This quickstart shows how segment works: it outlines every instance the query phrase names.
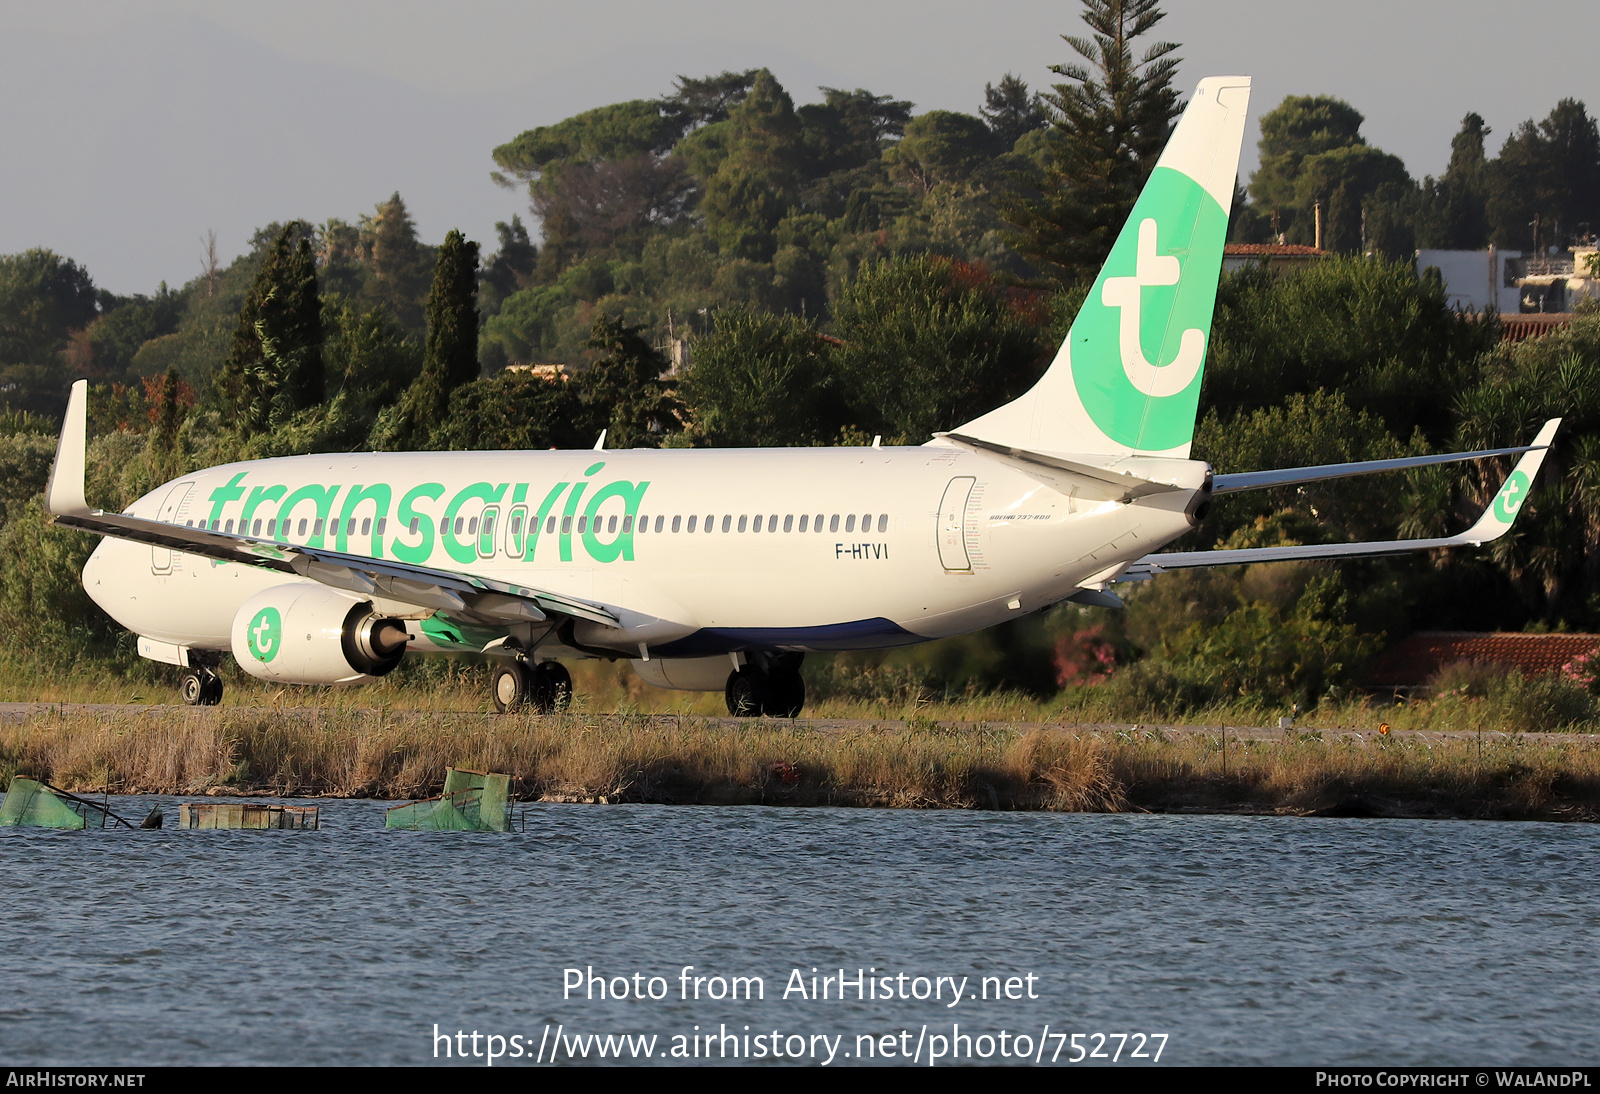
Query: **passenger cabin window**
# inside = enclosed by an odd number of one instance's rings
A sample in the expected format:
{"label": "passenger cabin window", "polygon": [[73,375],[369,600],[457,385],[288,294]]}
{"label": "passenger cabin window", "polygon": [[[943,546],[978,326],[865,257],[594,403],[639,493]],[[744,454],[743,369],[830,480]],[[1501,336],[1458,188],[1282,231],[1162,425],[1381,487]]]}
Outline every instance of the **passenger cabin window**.
{"label": "passenger cabin window", "polygon": [[853,513],[847,516],[845,528],[846,533],[853,533],[855,529],[856,516]]}
{"label": "passenger cabin window", "polygon": [[725,534],[730,531],[732,519],[731,515],[724,515],[722,523],[722,530]]}
{"label": "passenger cabin window", "polygon": [[[792,514],[785,516],[784,520],[783,529],[785,533],[793,531],[794,518]],[[802,520],[802,526],[800,530],[804,532],[803,517]]]}
{"label": "passenger cabin window", "polygon": [[251,534],[254,536],[260,536],[262,521],[258,518],[252,524]]}
{"label": "passenger cabin window", "polygon": [[382,535],[385,533],[386,525],[386,518],[380,517],[377,521],[375,530],[378,535]]}
{"label": "passenger cabin window", "polygon": [[556,526],[557,520],[556,516],[550,516],[547,521],[546,532],[545,534],[554,534]]}
{"label": "passenger cabin window", "polygon": [[[623,531],[625,534],[633,530],[633,524],[634,518],[630,515],[623,517]],[[647,520],[641,520],[640,525],[640,531],[646,531]]]}
{"label": "passenger cabin window", "polygon": [[747,524],[747,516],[741,515],[738,519],[738,531],[743,534],[746,530]]}
{"label": "passenger cabin window", "polygon": [[276,518],[268,518],[266,530],[268,537],[274,537],[276,533]]}
{"label": "passenger cabin window", "polygon": [[[655,519],[654,532],[661,533],[663,529],[664,515],[658,515]],[[677,517],[674,517],[672,530],[677,532]]]}
{"label": "passenger cabin window", "polygon": [[[754,518],[752,530],[757,533],[762,532],[763,519],[763,515],[757,514]],[[741,518],[741,526],[743,523],[743,518]]]}
{"label": "passenger cabin window", "polygon": [[829,531],[835,533],[839,530],[839,526],[840,518],[838,514],[833,514],[829,523]]}
{"label": "passenger cabin window", "polygon": [[881,533],[885,533],[887,529],[888,519],[887,514],[880,514],[878,518],[877,532]]}
{"label": "passenger cabin window", "polygon": [[297,534],[301,536],[305,536],[308,528],[308,518],[302,518],[298,523],[298,530]]}
{"label": "passenger cabin window", "polygon": [[410,522],[408,530],[409,534],[414,535],[418,534],[420,530],[420,518],[414,517]]}
{"label": "passenger cabin window", "polygon": [[365,536],[369,535],[372,522],[370,518],[364,518],[361,523],[361,535]]}
{"label": "passenger cabin window", "polygon": [[769,517],[768,525],[769,533],[775,533],[778,529],[778,516],[774,514]]}
{"label": "passenger cabin window", "polygon": [[[688,518],[687,531],[691,533],[695,532],[696,528],[697,517],[692,515]],[[676,529],[677,518],[674,518],[674,525]]]}

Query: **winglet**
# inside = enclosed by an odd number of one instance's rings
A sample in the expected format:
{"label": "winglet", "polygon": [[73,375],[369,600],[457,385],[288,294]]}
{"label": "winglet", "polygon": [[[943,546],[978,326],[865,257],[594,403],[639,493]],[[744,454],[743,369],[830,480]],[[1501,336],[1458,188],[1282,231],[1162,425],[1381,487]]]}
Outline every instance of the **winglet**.
{"label": "winglet", "polygon": [[73,384],[55,459],[52,465],[45,496],[45,510],[52,516],[85,515],[91,512],[85,498],[86,428],[87,381],[80,379]]}
{"label": "winglet", "polygon": [[1561,421],[1558,417],[1546,422],[1532,443],[1532,449],[1521,457],[1477,522],[1468,530],[1453,538],[1458,542],[1477,545],[1497,539],[1510,529],[1527,497]]}

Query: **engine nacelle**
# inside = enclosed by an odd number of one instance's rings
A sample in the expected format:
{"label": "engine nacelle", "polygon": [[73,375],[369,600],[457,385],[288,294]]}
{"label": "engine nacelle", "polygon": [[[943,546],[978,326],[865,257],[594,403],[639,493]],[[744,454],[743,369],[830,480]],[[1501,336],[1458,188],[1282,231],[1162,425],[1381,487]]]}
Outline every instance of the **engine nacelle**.
{"label": "engine nacelle", "polygon": [[232,652],[242,669],[254,676],[271,681],[302,684],[343,685],[366,683],[391,671],[400,663],[409,639],[403,621],[378,615],[369,603],[352,594],[313,584],[286,584],[263,591],[247,600],[236,615],[231,632]]}
{"label": "engine nacelle", "polygon": [[648,661],[633,658],[632,666],[635,673],[647,683],[666,689],[702,691],[723,691],[733,667],[728,656],[724,655],[694,658],[664,658],[654,657]]}

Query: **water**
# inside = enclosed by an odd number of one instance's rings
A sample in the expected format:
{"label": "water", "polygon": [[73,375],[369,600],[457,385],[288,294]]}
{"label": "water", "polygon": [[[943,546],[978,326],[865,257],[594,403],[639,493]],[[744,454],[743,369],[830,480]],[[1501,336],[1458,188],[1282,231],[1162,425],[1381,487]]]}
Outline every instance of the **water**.
{"label": "water", "polygon": [[[322,802],[323,832],[0,832],[0,860],[9,883],[0,933],[0,1058],[11,1064],[408,1064],[446,1062],[433,1032],[497,1034],[528,1063],[554,1033],[656,1035],[655,1052],[705,1050],[695,1034],[778,1035],[778,1049],[837,1035],[834,1067],[857,1060],[861,1035],[925,1061],[941,1036],[983,1037],[966,1050],[1000,1063],[1000,1031],[1064,1062],[1078,1051],[1058,1033],[1164,1034],[1161,1063],[1578,1064],[1595,1059],[1600,828],[1553,824],[636,806],[529,806],[527,831],[509,834],[384,832],[381,802]],[[1022,998],[939,1000],[893,999],[781,998],[797,968],[809,992],[812,967],[821,975],[875,967],[880,975],[951,976]],[[660,975],[661,1000],[563,998],[564,969],[592,967],[600,976]],[[682,966],[703,977],[761,976],[765,999],[680,999]],[[152,800],[171,799],[113,799],[113,810],[137,818]],[[1154,1056],[1155,1039],[1122,1041]]]}

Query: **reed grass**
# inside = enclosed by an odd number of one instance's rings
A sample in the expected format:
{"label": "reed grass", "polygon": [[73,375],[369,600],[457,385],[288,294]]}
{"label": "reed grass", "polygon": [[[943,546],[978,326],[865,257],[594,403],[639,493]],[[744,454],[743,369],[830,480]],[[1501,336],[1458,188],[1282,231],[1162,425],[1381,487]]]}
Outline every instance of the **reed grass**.
{"label": "reed grass", "polygon": [[1172,811],[1600,820],[1600,737],[1330,737],[1312,729],[1283,733],[1220,732],[1168,733],[1153,730],[938,723],[926,717],[843,728],[767,719],[736,722],[691,716],[569,714],[546,716],[335,708],[225,708],[95,712],[46,710],[0,727],[0,775],[25,774],[81,791],[184,794],[262,792],[288,796],[415,798],[439,792],[446,765],[507,772],[519,798],[564,801],[824,805],[1077,811]]}

